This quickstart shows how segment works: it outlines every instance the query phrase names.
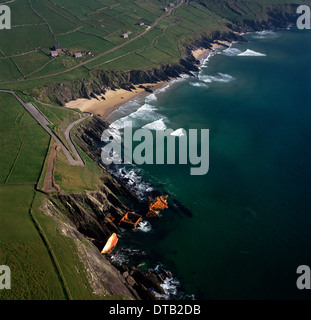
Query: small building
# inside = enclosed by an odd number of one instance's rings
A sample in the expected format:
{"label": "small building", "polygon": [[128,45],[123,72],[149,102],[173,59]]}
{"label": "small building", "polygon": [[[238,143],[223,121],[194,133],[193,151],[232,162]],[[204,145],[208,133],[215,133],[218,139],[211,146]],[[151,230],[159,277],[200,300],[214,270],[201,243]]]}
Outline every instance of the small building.
{"label": "small building", "polygon": [[170,3],[169,5],[171,8],[175,6],[175,4],[174,3]]}
{"label": "small building", "polygon": [[168,8],[166,7],[165,6],[162,10],[165,12],[168,12]]}
{"label": "small building", "polygon": [[129,36],[129,35],[133,32],[129,31],[125,33],[120,37],[124,38],[128,38]]}
{"label": "small building", "polygon": [[58,43],[59,44],[55,44],[53,47],[54,51],[57,51],[62,50],[62,46]]}
{"label": "small building", "polygon": [[142,26],[144,26],[145,23],[142,21],[138,21],[138,23],[137,21],[135,25]]}
{"label": "small building", "polygon": [[80,52],[76,52],[78,53],[74,53],[75,58],[81,58],[82,57],[82,53]]}
{"label": "small building", "polygon": [[58,52],[56,51],[51,51],[50,53],[51,57],[57,57],[58,56]]}

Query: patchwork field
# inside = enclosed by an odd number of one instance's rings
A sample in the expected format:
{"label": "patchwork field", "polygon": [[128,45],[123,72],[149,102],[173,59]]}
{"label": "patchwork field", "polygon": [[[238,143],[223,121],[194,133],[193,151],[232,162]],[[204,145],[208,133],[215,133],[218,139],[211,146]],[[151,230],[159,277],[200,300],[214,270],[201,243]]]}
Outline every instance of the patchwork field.
{"label": "patchwork field", "polygon": [[[230,1],[220,0],[175,0],[152,0],[148,1],[134,0],[74,0],[15,0],[9,3],[12,13],[12,30],[1,30],[0,55],[0,88],[21,89],[39,86],[45,84],[84,78],[88,76],[90,71],[96,69],[104,70],[145,69],[156,68],[168,63],[176,63],[185,53],[185,46],[195,34],[208,34],[214,30],[227,30],[226,24],[239,22],[244,19],[265,18],[265,7],[294,2],[286,0]],[[50,53],[56,43],[60,45],[58,56],[52,58]],[[76,59],[73,54],[82,52],[82,57]],[[128,32],[127,38],[121,36]],[[168,8],[168,12],[164,12],[164,7]],[[136,25],[141,21],[144,25]],[[172,8],[168,5],[175,4]]]}
{"label": "patchwork field", "polygon": [[[64,133],[69,124],[80,118],[79,112],[65,109],[54,105],[39,103],[33,96],[40,96],[42,87],[87,79],[97,70],[117,71],[159,68],[164,65],[177,63],[185,54],[185,47],[196,37],[207,36],[216,30],[229,31],[227,24],[241,22],[245,19],[262,19],[266,17],[266,8],[300,1],[280,0],[176,0],[10,0],[0,0],[0,4],[8,4],[12,13],[12,30],[0,30],[0,89],[14,90],[27,102],[33,102],[51,123],[50,127],[65,145]],[[48,197],[37,189],[42,188],[47,166],[47,159],[52,143],[50,137],[11,94],[0,93],[0,229],[0,263],[12,266],[12,290],[0,291],[0,299],[98,299],[90,287],[85,269],[78,254],[76,244],[69,238],[63,236],[53,218],[42,213],[41,205]],[[57,153],[55,160],[55,181],[64,192],[83,192],[90,189],[96,190],[103,172],[79,149],[86,167],[73,167],[68,164],[63,153]],[[54,58],[51,54],[56,44],[58,48]]]}

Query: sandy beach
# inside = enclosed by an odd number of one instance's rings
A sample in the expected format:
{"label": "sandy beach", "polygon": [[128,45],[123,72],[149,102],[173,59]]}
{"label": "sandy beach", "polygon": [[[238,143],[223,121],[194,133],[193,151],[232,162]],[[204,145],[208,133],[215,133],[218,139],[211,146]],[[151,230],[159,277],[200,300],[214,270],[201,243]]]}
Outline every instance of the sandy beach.
{"label": "sandy beach", "polygon": [[198,60],[202,61],[203,60],[207,58],[211,52],[212,52],[216,49],[220,47],[226,47],[230,45],[230,42],[226,41],[218,41],[218,43],[213,43],[211,49],[206,49],[202,48],[192,51],[193,56]]}
{"label": "sandy beach", "polygon": [[[140,88],[140,85],[138,85],[131,91],[122,89],[112,90],[107,90],[104,96],[97,96],[96,98],[88,99],[79,99],[68,102],[65,107],[72,109],[78,109],[83,112],[88,112],[106,119],[111,113],[127,102],[136,98],[141,95],[146,95],[151,94],[144,89],[145,88]],[[193,56],[197,59],[201,61],[205,59],[217,48],[230,45],[230,43],[225,41],[218,41],[217,43],[213,43],[211,49],[206,49],[202,48],[192,51]],[[167,82],[159,82],[155,84],[150,83],[142,84],[142,86],[147,87],[154,91],[161,88],[167,84]]]}
{"label": "sandy beach", "polygon": [[[99,115],[104,118],[107,118],[111,113],[117,109],[122,105],[127,102],[136,98],[141,95],[146,95],[151,94],[143,88],[139,88],[139,84],[134,90],[130,91],[122,89],[113,90],[109,90],[104,94],[104,98],[101,96],[97,96],[97,98],[87,99],[79,99],[68,102],[65,107],[72,109],[78,109],[83,112],[87,112],[91,113],[95,115]],[[154,91],[164,86],[167,82],[159,82],[155,84],[146,83],[148,84],[141,84],[145,87],[147,87]]]}

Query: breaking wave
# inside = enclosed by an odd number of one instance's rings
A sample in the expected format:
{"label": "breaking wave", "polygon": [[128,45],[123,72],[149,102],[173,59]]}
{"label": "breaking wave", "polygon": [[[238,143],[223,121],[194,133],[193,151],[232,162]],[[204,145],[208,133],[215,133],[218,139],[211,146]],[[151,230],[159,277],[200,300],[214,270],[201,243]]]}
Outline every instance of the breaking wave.
{"label": "breaking wave", "polygon": [[185,135],[184,131],[185,130],[181,128],[179,129],[178,129],[170,134],[173,136],[177,136],[180,137]]}
{"label": "breaking wave", "polygon": [[168,84],[160,89],[157,90],[158,93],[162,93],[165,92],[169,89],[175,84],[185,80],[186,79],[190,77],[189,75],[183,74],[184,75],[180,75],[180,77],[170,81]]}
{"label": "breaking wave", "polygon": [[206,83],[198,82],[190,82],[190,85],[196,87],[203,87],[208,88],[208,85]]}
{"label": "breaking wave", "polygon": [[266,31],[259,31],[255,33],[256,34],[252,36],[252,38],[257,39],[264,39],[270,37],[270,38],[273,37],[278,37],[278,36],[274,31],[268,30],[264,30]]}
{"label": "breaking wave", "polygon": [[124,117],[135,111],[142,105],[140,101],[136,100],[131,100],[122,105],[117,109],[110,114],[107,118],[107,120],[111,123],[112,123],[116,120]]}
{"label": "breaking wave", "polygon": [[164,120],[163,118],[160,119],[147,124],[141,128],[146,129],[159,131],[163,131],[166,130],[167,126],[165,125]]}
{"label": "breaking wave", "polygon": [[139,120],[149,121],[153,121],[159,117],[159,116],[156,112],[156,107],[153,106],[147,103],[145,103],[145,104],[132,113],[117,120],[113,122],[110,126],[111,128],[118,129],[118,130],[123,129],[127,121],[128,122],[132,122],[133,126],[139,126]]}
{"label": "breaking wave", "polygon": [[254,51],[255,50],[248,49],[247,50],[237,55],[240,56],[266,56],[266,54]]}
{"label": "breaking wave", "polygon": [[223,54],[227,56],[236,56],[241,53],[241,50],[237,49],[239,48],[234,48],[230,47],[222,51]]}
{"label": "breaking wave", "polygon": [[119,250],[110,255],[110,259],[113,264],[119,266],[126,264],[127,265],[130,263],[131,259],[135,258],[136,257],[143,257],[147,256],[147,253],[145,251],[136,249],[126,248],[120,248]]}
{"label": "breaking wave", "polygon": [[218,54],[218,51],[213,51],[215,52],[210,52],[208,56],[202,61],[202,64],[199,69],[206,68],[207,68],[209,62],[211,58],[212,57],[217,54]]}
{"label": "breaking wave", "polygon": [[161,298],[167,300],[171,299],[177,296],[178,292],[178,287],[180,286],[180,282],[176,279],[172,277],[167,277],[160,286],[161,286],[164,292],[164,294],[160,294],[155,292],[155,296],[158,298]]}
{"label": "breaking wave", "polygon": [[142,179],[142,178],[140,174],[142,170],[142,169],[135,167],[136,168],[127,169],[123,167],[116,170],[111,171],[111,174],[118,178],[119,179],[125,184],[141,199],[145,199],[148,195],[154,191],[152,184]]}
{"label": "breaking wave", "polygon": [[141,231],[147,233],[145,232],[150,232],[152,230],[152,226],[151,226],[150,222],[146,221],[143,221],[139,222],[139,223],[136,229],[135,228],[135,232],[136,230]]}
{"label": "breaking wave", "polygon": [[153,93],[149,95],[145,98],[145,102],[147,102],[156,101],[157,99],[157,95],[156,97],[155,93]]}
{"label": "breaking wave", "polygon": [[222,73],[218,73],[218,75],[217,76],[203,75],[199,75],[199,80],[207,83],[218,82],[220,82],[227,83],[232,81],[236,79],[230,75]]}

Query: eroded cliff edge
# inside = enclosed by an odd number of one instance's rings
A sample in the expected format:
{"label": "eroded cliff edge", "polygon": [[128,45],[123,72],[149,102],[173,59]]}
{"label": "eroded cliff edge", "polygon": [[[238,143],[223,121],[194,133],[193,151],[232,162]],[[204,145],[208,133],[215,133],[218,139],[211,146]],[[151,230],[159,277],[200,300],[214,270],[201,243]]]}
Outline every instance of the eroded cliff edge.
{"label": "eroded cliff edge", "polygon": [[123,216],[130,210],[129,206],[134,207],[141,205],[141,201],[131,190],[111,176],[104,167],[100,165],[100,152],[101,134],[109,124],[95,116],[76,127],[74,140],[81,149],[96,163],[102,168],[101,183],[96,190],[76,193],[61,191],[52,193],[45,197],[40,209],[47,215],[54,219],[56,225],[61,234],[71,238],[77,247],[79,258],[83,264],[90,284],[94,294],[104,297],[114,297],[118,299],[130,298],[136,300],[156,300],[164,298],[165,292],[162,285],[166,279],[172,276],[169,272],[163,269],[151,270],[141,270],[136,267],[123,264],[113,265],[108,256],[102,255],[101,251],[110,237],[114,233],[120,234],[119,223]]}
{"label": "eroded cliff edge", "polygon": [[68,102],[80,98],[91,98],[100,95],[104,95],[108,88],[113,90],[121,88],[127,90],[133,90],[135,85],[146,83],[155,83],[161,81],[168,81],[173,78],[177,78],[182,74],[191,74],[192,71],[198,71],[198,61],[192,56],[191,51],[200,48],[210,48],[212,43],[219,41],[247,41],[240,34],[251,32],[280,28],[284,28],[291,24],[295,24],[298,16],[296,12],[297,4],[285,4],[283,5],[275,5],[270,7],[262,8],[263,12],[262,16],[254,20],[242,19],[228,23],[221,27],[221,31],[203,32],[192,37],[188,42],[183,44],[185,55],[180,60],[178,64],[166,65],[148,70],[130,70],[118,71],[94,70],[90,71],[87,79],[74,80],[70,82],[66,82],[48,85],[33,90],[27,93],[35,96],[40,100],[44,102],[52,102],[59,105],[63,105]]}
{"label": "eroded cliff edge", "polygon": [[[110,263],[108,259],[100,254],[100,249],[111,234],[118,231],[118,222],[129,209],[120,199],[126,199],[126,202],[139,203],[139,200],[134,193],[121,183],[117,181],[103,168],[103,183],[99,190],[76,194],[60,193],[50,197],[43,205],[46,212],[55,218],[61,226],[62,232],[76,241],[80,256],[84,262],[95,293],[103,296],[118,295],[126,296],[132,299],[155,299],[164,293],[161,284],[169,275],[164,269],[157,272],[139,270],[134,267],[122,266],[117,269]],[[183,73],[190,73],[197,70],[197,62],[190,52],[197,48],[209,48],[212,42],[219,40],[234,41],[246,41],[239,33],[286,27],[296,21],[295,6],[289,6],[272,9],[267,12],[267,19],[255,21],[246,20],[242,23],[228,24],[226,32],[215,32],[209,35],[198,35],[186,49],[187,54],[178,65],[168,65],[161,68],[147,71],[136,70],[119,72],[93,71],[90,78],[51,86],[44,87],[40,98],[46,96],[50,100],[62,105],[68,101],[79,98],[88,98],[105,93],[108,88],[116,89],[121,88],[131,90],[134,85],[168,80],[179,76]],[[93,161],[98,162],[100,158],[100,137],[103,131],[109,125],[95,116],[80,125],[75,132],[75,141],[84,152],[88,154]],[[80,243],[85,242],[89,243],[87,247]]]}

